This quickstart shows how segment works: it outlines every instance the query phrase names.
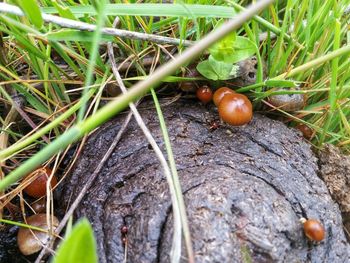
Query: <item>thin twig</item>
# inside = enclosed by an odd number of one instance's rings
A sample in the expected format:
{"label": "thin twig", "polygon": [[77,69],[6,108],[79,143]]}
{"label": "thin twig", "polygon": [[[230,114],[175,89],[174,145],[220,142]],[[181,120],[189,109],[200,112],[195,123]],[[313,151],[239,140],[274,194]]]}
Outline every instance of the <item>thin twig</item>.
{"label": "thin twig", "polygon": [[[115,36],[128,39],[148,41],[161,44],[166,44],[179,45],[181,41],[182,46],[188,46],[193,45],[193,41],[183,40],[150,34],[118,29],[112,28],[104,28],[101,30],[103,34]],[[75,29],[89,31],[94,32],[97,26],[91,24],[69,19],[47,14],[42,14],[43,20],[48,23],[53,23],[61,26],[62,27]],[[15,6],[4,3],[0,3],[0,13],[6,13],[13,14],[19,16],[25,16],[21,9]]]}
{"label": "thin twig", "polygon": [[[75,210],[90,187],[97,176],[103,168],[105,163],[113,152],[114,149],[120,140],[126,128],[132,117],[131,111],[127,116],[114,140],[109,148],[103,157],[101,161],[95,170],[89,178],[80,192],[68,210],[58,226],[55,231],[55,234],[58,235],[62,230],[65,226],[69,219],[73,214]],[[47,249],[51,247],[55,237],[52,235],[47,243],[48,245],[42,249],[35,262],[36,263],[40,263],[43,257],[46,255]]]}
{"label": "thin twig", "polygon": [[[22,108],[24,107],[24,103],[22,102],[23,98],[19,97],[21,96],[17,94],[14,96],[12,96],[13,101],[13,105],[14,107],[22,118],[26,121],[33,130],[37,129],[37,126],[28,115]],[[51,142],[50,141],[45,135],[41,135],[42,138],[47,144]]]}

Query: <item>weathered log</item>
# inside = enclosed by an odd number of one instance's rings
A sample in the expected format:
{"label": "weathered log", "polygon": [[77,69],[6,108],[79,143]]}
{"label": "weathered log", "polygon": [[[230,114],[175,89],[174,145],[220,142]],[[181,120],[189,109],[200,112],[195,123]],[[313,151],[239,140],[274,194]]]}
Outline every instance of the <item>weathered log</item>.
{"label": "weathered log", "polygon": [[[218,117],[215,108],[206,108],[194,102],[181,101],[162,107],[168,128],[185,199],[195,253],[196,262],[251,262],[305,262],[350,262],[350,249],[343,232],[341,216],[338,207],[332,200],[324,183],[317,175],[319,171],[316,158],[310,148],[297,131],[287,128],[284,124],[256,114],[251,123],[243,127],[222,126],[213,130],[211,125]],[[168,262],[172,233],[172,221],[171,204],[168,187],[157,159],[136,123],[132,122],[111,157],[76,211],[76,218],[86,216],[93,225],[97,240],[100,262],[123,262],[125,249],[122,239],[121,227],[127,224],[127,262]],[[122,114],[98,130],[90,137],[72,175],[64,182],[61,194],[61,206],[64,210],[76,196],[95,168],[118,131],[123,118]],[[319,219],[326,228],[326,239],[318,244],[310,243],[303,233],[302,226],[298,220],[302,217]],[[159,143],[163,146],[158,120],[154,109],[142,109],[141,113],[147,125]],[[186,254],[183,248],[183,262],[186,262]]]}
{"label": "weathered log", "polygon": [[318,153],[320,173],[319,174],[324,181],[333,199],[339,206],[340,210],[342,213],[343,222],[347,236],[348,240],[350,240],[350,156],[346,156],[341,153],[339,149],[332,145],[326,145],[323,150],[319,151]]}

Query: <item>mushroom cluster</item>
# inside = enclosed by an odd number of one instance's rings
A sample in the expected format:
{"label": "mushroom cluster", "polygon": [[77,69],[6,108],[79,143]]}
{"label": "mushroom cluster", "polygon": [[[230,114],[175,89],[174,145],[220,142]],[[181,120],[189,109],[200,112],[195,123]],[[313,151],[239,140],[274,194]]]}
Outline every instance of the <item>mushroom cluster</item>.
{"label": "mushroom cluster", "polygon": [[253,116],[252,105],[249,99],[243,94],[239,94],[227,87],[222,87],[216,90],[213,96],[211,89],[207,86],[203,86],[197,90],[197,97],[201,102],[205,104],[209,102],[213,99],[214,103],[218,108],[219,115],[221,119],[225,122],[234,126],[240,126],[246,124],[250,122]]}
{"label": "mushroom cluster", "polygon": [[17,239],[18,247],[22,254],[26,255],[30,255],[40,251],[42,247],[46,244],[50,232],[54,231],[60,221],[54,216],[47,217],[47,214],[43,213],[46,209],[46,203],[47,185],[51,190],[57,185],[58,181],[56,176],[52,174],[53,172],[49,167],[41,167],[28,175],[23,181],[25,186],[23,190],[27,195],[36,199],[32,204],[31,208],[36,214],[33,215],[26,218],[25,223],[30,227],[21,227],[18,232]]}

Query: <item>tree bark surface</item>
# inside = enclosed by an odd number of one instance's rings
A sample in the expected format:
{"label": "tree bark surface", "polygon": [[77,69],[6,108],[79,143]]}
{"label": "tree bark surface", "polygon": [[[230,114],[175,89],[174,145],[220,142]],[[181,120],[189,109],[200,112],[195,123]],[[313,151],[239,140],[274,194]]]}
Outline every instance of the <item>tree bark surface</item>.
{"label": "tree bark surface", "polygon": [[[325,185],[318,175],[317,160],[308,144],[296,130],[290,129],[283,124],[260,115],[255,115],[251,123],[243,127],[223,125],[214,130],[212,123],[218,121],[218,115],[213,106],[205,107],[192,101],[179,101],[162,107],[170,137],[186,205],[196,262],[350,262],[350,250],[343,231],[341,214],[337,205],[333,202]],[[76,211],[76,218],[86,216],[92,224],[96,235],[100,262],[123,262],[125,250],[120,229],[126,224],[128,228],[127,239],[127,262],[169,262],[173,222],[169,189],[158,160],[136,123],[132,120],[121,140]],[[70,177],[65,179],[60,193],[61,205],[63,211],[74,200],[117,134],[125,115],[122,114],[99,129],[90,137]],[[301,217],[318,219],[325,225],[326,239],[318,244],[309,242],[305,236],[300,221]],[[140,110],[144,120],[159,144],[164,148],[162,137],[155,109],[148,107]],[[184,245],[182,262],[187,262]]]}

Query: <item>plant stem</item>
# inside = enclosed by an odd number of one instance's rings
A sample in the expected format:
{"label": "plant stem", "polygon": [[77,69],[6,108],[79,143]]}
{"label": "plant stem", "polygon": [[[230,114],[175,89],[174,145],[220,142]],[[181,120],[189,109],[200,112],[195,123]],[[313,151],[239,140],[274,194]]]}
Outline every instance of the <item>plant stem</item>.
{"label": "plant stem", "polygon": [[165,122],[156,93],[155,93],[154,89],[151,89],[151,93],[155,104],[162,132],[167,153],[168,157],[168,162],[170,163],[170,167],[172,176],[173,185],[175,192],[176,197],[180,212],[180,217],[183,229],[184,236],[187,250],[188,257],[188,261],[194,263],[195,261],[189,228],[184,199],[182,193],[181,186],[178,175],[175,161],[167,128]]}
{"label": "plant stem", "polygon": [[78,115],[77,119],[78,123],[82,121],[84,117],[86,109],[86,104],[88,100],[88,89],[92,83],[93,77],[94,68],[96,63],[97,55],[98,57],[99,46],[101,39],[101,30],[104,24],[105,16],[105,10],[106,2],[105,0],[101,0],[99,4],[98,13],[98,17],[96,29],[93,36],[93,40],[90,51],[91,55],[89,60],[84,87],[81,98],[82,102],[82,105],[78,113]]}

